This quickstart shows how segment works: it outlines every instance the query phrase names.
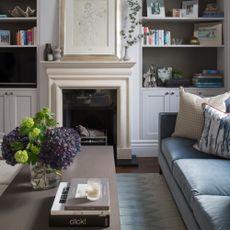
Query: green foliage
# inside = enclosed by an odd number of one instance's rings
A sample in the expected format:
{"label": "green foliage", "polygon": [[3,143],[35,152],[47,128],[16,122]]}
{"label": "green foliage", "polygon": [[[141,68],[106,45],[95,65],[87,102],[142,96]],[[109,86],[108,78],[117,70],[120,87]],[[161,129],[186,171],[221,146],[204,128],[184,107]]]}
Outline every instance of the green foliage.
{"label": "green foliage", "polygon": [[142,34],[136,35],[134,33],[137,26],[141,23],[138,18],[139,18],[138,14],[141,8],[141,7],[138,0],[128,0],[129,10],[128,18],[130,23],[129,28],[128,28],[125,30],[121,30],[120,33],[125,43],[125,47],[129,47],[138,42],[143,36]]}
{"label": "green foliage", "polygon": [[25,149],[21,142],[15,142],[11,143],[11,146],[12,150],[16,152],[15,155],[15,160],[19,163],[30,163],[34,164],[37,162],[41,147],[42,144],[45,139],[45,136],[48,128],[52,128],[56,127],[57,123],[55,119],[54,118],[54,114],[50,112],[48,108],[43,108],[42,110],[37,113],[36,113],[34,117],[25,117],[21,122],[19,129],[20,135],[24,136],[28,136],[29,142]]}

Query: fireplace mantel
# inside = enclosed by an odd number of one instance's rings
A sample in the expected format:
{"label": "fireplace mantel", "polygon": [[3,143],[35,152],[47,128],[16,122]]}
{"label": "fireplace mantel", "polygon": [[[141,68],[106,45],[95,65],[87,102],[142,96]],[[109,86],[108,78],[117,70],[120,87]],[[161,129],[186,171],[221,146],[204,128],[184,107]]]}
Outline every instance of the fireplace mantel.
{"label": "fireplace mantel", "polygon": [[56,115],[56,119],[61,126],[63,122],[63,106],[62,89],[117,89],[117,159],[131,159],[132,157],[130,139],[130,79],[134,62],[112,61],[88,61],[90,62],[81,61],[75,62],[65,61],[59,62],[42,62],[43,66],[45,67],[48,78],[48,84],[49,106]]}

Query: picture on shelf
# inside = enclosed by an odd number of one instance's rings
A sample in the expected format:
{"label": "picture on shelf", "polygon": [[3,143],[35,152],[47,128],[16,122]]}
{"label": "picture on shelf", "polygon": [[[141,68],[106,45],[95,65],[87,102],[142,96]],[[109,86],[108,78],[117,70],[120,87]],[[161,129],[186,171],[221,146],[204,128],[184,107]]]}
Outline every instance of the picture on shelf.
{"label": "picture on shelf", "polygon": [[172,67],[159,67],[157,70],[157,85],[160,86],[164,86],[166,83],[166,81],[172,79]]}
{"label": "picture on shelf", "polygon": [[10,31],[8,30],[0,30],[0,45],[10,45]]}
{"label": "picture on shelf", "polygon": [[194,1],[183,1],[182,4],[182,15],[183,17],[192,18],[198,18],[198,1],[196,0]]}
{"label": "picture on shelf", "polygon": [[200,45],[222,45],[222,24],[220,23],[198,23],[194,25],[194,36],[197,37],[200,43]]}
{"label": "picture on shelf", "polygon": [[165,11],[164,0],[147,0],[147,16],[153,18],[160,18],[165,17]]}

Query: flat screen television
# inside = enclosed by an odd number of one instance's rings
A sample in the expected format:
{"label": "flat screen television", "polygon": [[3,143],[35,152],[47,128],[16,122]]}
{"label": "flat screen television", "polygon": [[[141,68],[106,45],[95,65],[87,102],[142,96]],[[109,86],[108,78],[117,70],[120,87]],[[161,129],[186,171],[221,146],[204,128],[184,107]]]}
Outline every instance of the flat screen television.
{"label": "flat screen television", "polygon": [[0,51],[0,87],[36,87],[37,78],[36,61],[37,63],[36,56],[36,48],[1,48]]}

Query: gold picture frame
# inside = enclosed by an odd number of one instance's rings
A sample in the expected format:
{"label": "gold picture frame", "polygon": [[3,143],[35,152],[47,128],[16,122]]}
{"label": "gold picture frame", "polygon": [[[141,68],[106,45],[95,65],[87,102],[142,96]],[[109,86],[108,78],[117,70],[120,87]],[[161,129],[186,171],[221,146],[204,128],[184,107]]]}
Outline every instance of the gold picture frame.
{"label": "gold picture frame", "polygon": [[60,13],[59,31],[60,35],[59,42],[63,52],[63,60],[117,60],[120,58],[119,51],[120,38],[119,33],[121,26],[121,22],[119,12],[121,12],[117,10],[120,5],[118,0],[59,0],[59,15]]}

